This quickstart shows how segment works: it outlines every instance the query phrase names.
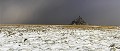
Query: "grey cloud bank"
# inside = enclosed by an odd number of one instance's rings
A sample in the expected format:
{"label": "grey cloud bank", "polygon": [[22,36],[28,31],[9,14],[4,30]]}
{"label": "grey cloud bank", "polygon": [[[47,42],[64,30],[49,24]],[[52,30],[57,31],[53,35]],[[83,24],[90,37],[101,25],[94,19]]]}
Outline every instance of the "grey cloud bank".
{"label": "grey cloud bank", "polygon": [[8,24],[6,23],[12,24],[16,23],[17,24],[24,24],[22,23],[27,24],[69,24],[72,20],[76,18],[80,15],[80,16],[84,16],[83,17],[86,21],[87,22],[90,24],[97,25],[120,25],[120,3],[119,5],[120,1],[118,0],[2,0],[4,1],[0,1],[0,23],[3,24]]}

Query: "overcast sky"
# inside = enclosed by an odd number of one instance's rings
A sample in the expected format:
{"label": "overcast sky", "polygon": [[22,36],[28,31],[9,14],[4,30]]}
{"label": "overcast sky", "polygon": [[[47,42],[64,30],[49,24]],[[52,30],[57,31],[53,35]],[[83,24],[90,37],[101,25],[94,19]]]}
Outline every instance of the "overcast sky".
{"label": "overcast sky", "polygon": [[79,16],[82,16],[85,21],[89,24],[98,25],[120,25],[120,0],[2,0],[2,1],[0,0],[0,23],[5,24],[7,23],[12,24],[16,23],[17,24],[69,24],[71,21]]}

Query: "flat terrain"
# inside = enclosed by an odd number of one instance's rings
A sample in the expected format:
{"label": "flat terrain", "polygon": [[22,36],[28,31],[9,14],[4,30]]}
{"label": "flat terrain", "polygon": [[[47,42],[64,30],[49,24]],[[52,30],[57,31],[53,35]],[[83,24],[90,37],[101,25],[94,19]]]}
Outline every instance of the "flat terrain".
{"label": "flat terrain", "polygon": [[0,27],[0,51],[120,51],[120,27],[118,26],[98,26],[82,25],[28,25],[20,24],[22,25],[18,24],[1,24]]}

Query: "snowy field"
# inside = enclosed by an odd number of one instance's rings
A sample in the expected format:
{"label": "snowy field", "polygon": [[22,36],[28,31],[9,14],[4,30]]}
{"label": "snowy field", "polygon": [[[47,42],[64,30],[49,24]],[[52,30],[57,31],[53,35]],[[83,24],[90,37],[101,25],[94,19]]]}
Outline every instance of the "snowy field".
{"label": "snowy field", "polygon": [[104,27],[100,26],[76,26],[72,25],[74,26],[66,25],[0,25],[0,51],[120,51],[120,30],[119,26],[108,27],[102,26]]}

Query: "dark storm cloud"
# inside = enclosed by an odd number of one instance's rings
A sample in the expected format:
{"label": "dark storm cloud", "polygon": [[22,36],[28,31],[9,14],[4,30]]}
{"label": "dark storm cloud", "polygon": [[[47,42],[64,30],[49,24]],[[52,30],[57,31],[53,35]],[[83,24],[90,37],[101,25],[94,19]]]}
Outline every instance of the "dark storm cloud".
{"label": "dark storm cloud", "polygon": [[0,23],[19,23],[17,24],[21,23],[42,24],[68,24],[74,19],[80,15],[80,16],[84,16],[83,17],[89,24],[102,25],[120,25],[119,21],[120,19],[120,0],[3,0],[1,1],[0,2]]}
{"label": "dark storm cloud", "polygon": [[[44,20],[42,19],[46,17],[43,17],[48,14],[44,14],[50,10],[47,9],[51,9],[57,6],[58,6],[64,2],[64,0],[58,1],[54,0],[48,1],[50,0],[6,0],[1,2],[3,3],[0,5],[1,9],[0,11],[1,11],[0,15],[1,13],[1,17],[0,17],[2,21],[0,22],[3,23],[37,23],[44,22],[40,20]],[[51,13],[53,12],[48,12]],[[47,16],[46,18],[48,18]]]}

